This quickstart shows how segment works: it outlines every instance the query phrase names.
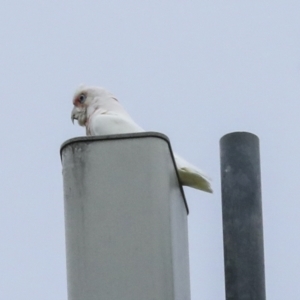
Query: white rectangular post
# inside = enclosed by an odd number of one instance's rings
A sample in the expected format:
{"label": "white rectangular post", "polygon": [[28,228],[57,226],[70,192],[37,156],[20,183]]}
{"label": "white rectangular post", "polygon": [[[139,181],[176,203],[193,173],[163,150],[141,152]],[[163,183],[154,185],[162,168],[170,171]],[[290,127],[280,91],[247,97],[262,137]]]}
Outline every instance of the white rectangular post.
{"label": "white rectangular post", "polygon": [[73,139],[64,143],[61,149],[63,169],[65,210],[68,289],[68,300],[190,300],[187,222],[187,207],[182,188],[180,187],[169,142],[165,136],[157,133],[139,133],[135,134],[100,137],[86,137]]}

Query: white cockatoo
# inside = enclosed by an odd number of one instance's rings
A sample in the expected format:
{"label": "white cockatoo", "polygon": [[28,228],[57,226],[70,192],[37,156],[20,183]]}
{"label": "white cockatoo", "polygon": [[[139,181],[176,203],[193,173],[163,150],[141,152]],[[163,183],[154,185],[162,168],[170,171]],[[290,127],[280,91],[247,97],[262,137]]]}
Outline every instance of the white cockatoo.
{"label": "white cockatoo", "polygon": [[[141,132],[145,132],[139,125],[135,123],[113,94],[103,88],[97,87],[93,87],[81,85],[76,91],[73,100],[74,107],[71,114],[71,118],[74,123],[74,119],[78,120],[79,125],[86,127],[86,134],[89,136],[101,135],[120,134]],[[174,155],[181,184],[204,191],[212,193],[212,189],[210,183],[210,179],[200,170],[177,155],[175,153]]]}

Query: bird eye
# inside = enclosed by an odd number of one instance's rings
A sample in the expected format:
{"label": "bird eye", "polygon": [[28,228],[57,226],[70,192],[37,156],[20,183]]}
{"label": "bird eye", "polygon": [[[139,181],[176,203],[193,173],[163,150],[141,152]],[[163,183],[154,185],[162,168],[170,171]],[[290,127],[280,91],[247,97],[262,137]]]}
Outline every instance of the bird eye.
{"label": "bird eye", "polygon": [[86,97],[86,95],[84,94],[80,94],[79,98],[79,102],[82,103],[85,101]]}

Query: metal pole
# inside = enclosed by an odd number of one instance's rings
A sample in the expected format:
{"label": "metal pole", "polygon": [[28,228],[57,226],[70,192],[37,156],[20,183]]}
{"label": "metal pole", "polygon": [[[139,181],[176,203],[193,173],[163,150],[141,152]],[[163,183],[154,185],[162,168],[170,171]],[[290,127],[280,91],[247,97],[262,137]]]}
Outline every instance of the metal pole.
{"label": "metal pole", "polygon": [[190,300],[187,219],[187,207],[182,189],[179,184],[169,140],[166,136],[156,133],[137,133],[124,135],[93,137],[85,137],[73,139],[64,143],[61,149],[63,169],[65,213],[68,293],[68,300],[151,300],[155,299],[174,300]]}
{"label": "metal pole", "polygon": [[265,300],[264,250],[263,249],[263,231],[260,172],[259,140],[258,137],[250,133],[244,132],[235,132],[223,136],[220,141],[221,157],[222,202],[223,220],[224,258],[225,264],[226,300]]}

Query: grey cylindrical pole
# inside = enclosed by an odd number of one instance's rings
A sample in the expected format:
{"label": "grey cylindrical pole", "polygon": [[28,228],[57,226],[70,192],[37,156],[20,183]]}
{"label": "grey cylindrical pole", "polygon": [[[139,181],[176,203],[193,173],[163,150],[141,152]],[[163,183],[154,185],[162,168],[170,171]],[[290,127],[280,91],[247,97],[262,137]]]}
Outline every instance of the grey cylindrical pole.
{"label": "grey cylindrical pole", "polygon": [[69,140],[61,147],[63,170],[65,213],[68,293],[68,300],[154,300],[190,300],[187,223],[187,208],[181,186],[179,185],[173,157],[168,139],[163,135],[156,133],[138,133],[134,134],[100,137],[86,137]]}
{"label": "grey cylindrical pole", "polygon": [[220,141],[221,159],[222,197],[223,223],[224,253],[225,266],[226,296],[226,300],[265,300],[265,286],[264,261],[262,208],[261,195],[260,163],[259,148],[259,141],[258,137],[250,133],[244,132],[236,132],[225,135]]}

